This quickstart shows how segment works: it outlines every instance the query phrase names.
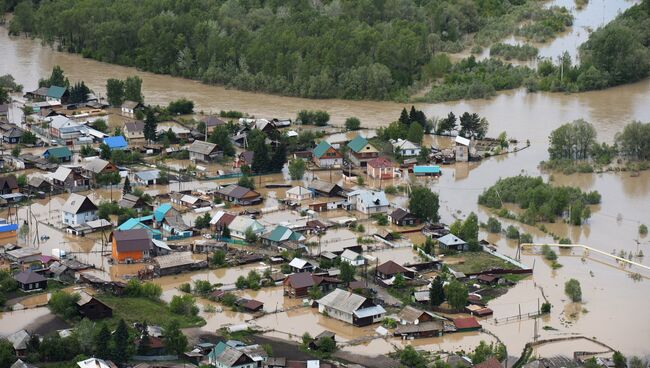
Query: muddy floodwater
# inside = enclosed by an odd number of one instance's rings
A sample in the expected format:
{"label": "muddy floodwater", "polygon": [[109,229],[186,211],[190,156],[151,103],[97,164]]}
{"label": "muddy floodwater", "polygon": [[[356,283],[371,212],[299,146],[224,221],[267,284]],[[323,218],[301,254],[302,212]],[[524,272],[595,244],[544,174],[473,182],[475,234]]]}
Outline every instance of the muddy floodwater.
{"label": "muddy floodwater", "polygon": [[[407,179],[429,186],[440,195],[442,221],[449,223],[474,211],[484,223],[492,212],[477,205],[477,195],[500,178],[521,174],[551,177],[538,169],[539,162],[547,158],[548,134],[560,124],[582,118],[595,125],[599,140],[611,143],[617,133],[631,120],[650,121],[650,79],[606,90],[575,94],[547,93],[530,94],[521,89],[503,92],[490,99],[416,105],[430,117],[445,115],[452,110],[457,116],[466,111],[477,113],[490,121],[489,136],[495,136],[504,130],[509,137],[531,142],[531,147],[517,153],[491,158],[479,163],[462,163],[442,168],[442,176],[436,180]],[[538,321],[538,333],[542,339],[576,334],[593,337],[627,354],[650,355],[650,316],[643,308],[650,304],[650,280],[634,281],[629,272],[650,276],[646,270],[624,267],[603,256],[584,257],[578,250],[570,254],[559,251],[562,268],[554,270],[536,252],[524,252],[522,262],[534,267],[534,275],[518,284],[506,294],[490,302],[495,317],[481,323],[507,345],[515,356],[527,341],[533,341],[535,320],[497,321],[522,313],[534,312],[545,298],[554,305],[551,314]],[[49,75],[53,65],[60,65],[72,82],[82,80],[99,94],[104,96],[106,79],[139,75],[143,80],[143,91],[147,103],[162,104],[183,97],[193,100],[199,111],[237,110],[263,117],[293,117],[301,109],[324,109],[331,114],[333,124],[341,124],[348,116],[358,116],[366,127],[382,127],[397,117],[405,103],[300,99],[237,91],[172,77],[141,72],[134,69],[102,63],[55,51],[33,39],[10,37],[0,29],[0,74],[10,73],[28,90],[36,89],[39,78]],[[602,195],[602,204],[592,207],[592,217],[581,228],[559,222],[545,225],[554,234],[607,252],[646,253],[648,257],[634,257],[637,262],[650,266],[650,237],[639,237],[637,229],[640,223],[650,224],[650,171],[636,176],[626,173],[553,175],[552,182],[558,185],[574,185],[586,190],[598,190]],[[370,329],[356,329],[320,315],[308,308],[297,308],[267,315],[254,321],[283,338],[299,336],[308,329],[312,335],[329,328],[346,341],[375,333]],[[588,29],[595,29],[635,2],[620,0],[592,0],[584,10],[576,12],[576,26],[557,40],[540,47],[542,56],[556,56],[565,48],[574,56],[577,44],[586,38]],[[38,230],[51,238],[37,244],[46,254],[66,244],[82,261],[98,265],[97,273],[108,272],[108,277],[132,274],[141,266],[110,266],[101,259],[102,240],[96,235],[85,238],[70,237],[41,224]],[[164,297],[170,299],[181,283],[202,279],[216,283],[233,284],[238,276],[264,266],[256,264],[240,268],[205,271],[155,280],[165,288]],[[445,336],[440,340],[409,342],[427,349],[470,347],[482,339],[490,341],[490,336],[458,334]],[[0,333],[15,329],[47,313],[43,308],[0,314]],[[292,307],[296,301],[289,301],[276,288],[243,295],[264,300],[266,312]],[[345,346],[346,350],[369,355],[385,354],[402,343],[398,340],[376,339],[358,346]],[[50,201],[35,203],[31,209],[41,221],[55,225],[60,207],[65,201],[64,195]],[[211,314],[201,311],[209,322],[204,328],[213,331],[225,323],[235,323],[251,319],[252,315],[224,311]],[[418,259],[409,248],[374,252],[369,253],[381,261],[389,259],[405,262]],[[582,304],[569,303],[563,291],[564,284],[570,277],[581,281],[584,300]],[[323,237],[326,246],[342,242],[355,243],[357,234],[344,229]],[[515,256],[516,244],[499,236],[483,233],[504,254]],[[574,345],[552,344],[538,348],[536,355],[566,354]],[[533,235],[536,242],[551,242],[552,238],[534,228],[510,221],[502,221],[505,226],[512,224]],[[283,198],[284,189],[274,189],[264,193],[277,198]],[[286,173],[262,179],[277,182],[286,179]],[[201,182],[181,184],[184,190],[206,184]],[[445,139],[433,139],[430,144],[445,146]],[[28,218],[24,207],[19,213],[20,219]],[[268,215],[271,224],[283,219]],[[395,203],[406,204],[405,198],[395,198]],[[315,174],[328,180],[329,172]],[[569,7],[574,2],[556,0]],[[273,198],[265,206],[277,204]]]}

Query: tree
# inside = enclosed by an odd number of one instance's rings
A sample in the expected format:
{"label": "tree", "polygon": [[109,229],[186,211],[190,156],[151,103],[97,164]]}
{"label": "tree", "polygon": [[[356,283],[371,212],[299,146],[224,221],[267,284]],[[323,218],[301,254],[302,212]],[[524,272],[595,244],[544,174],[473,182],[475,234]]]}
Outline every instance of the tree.
{"label": "tree", "polygon": [[446,132],[450,132],[455,129],[456,129],[457,119],[453,112],[450,112],[446,118],[441,119],[438,123],[436,131],[438,135]]}
{"label": "tree", "polygon": [[417,144],[421,144],[424,135],[424,131],[422,126],[417,122],[413,122],[409,127],[407,139],[412,142]]}
{"label": "tree", "polygon": [[110,147],[105,143],[103,143],[99,145],[100,155],[99,153],[100,158],[104,159],[105,160],[110,160],[111,156],[111,152]]}
{"label": "tree", "polygon": [[550,313],[552,307],[551,303],[547,302],[543,302],[545,303],[542,303],[540,312],[543,314],[547,314]]}
{"label": "tree", "polygon": [[137,351],[138,355],[147,355],[149,351],[150,337],[149,339],[148,325],[146,321],[143,322],[141,337],[140,335],[140,340],[137,347]]}
{"label": "tree", "polygon": [[361,122],[358,118],[354,117],[350,117],[346,119],[345,124],[345,129],[349,131],[359,130],[361,127]]}
{"label": "tree", "polygon": [[194,283],[194,290],[196,294],[201,295],[206,295],[211,292],[212,292],[214,288],[212,284],[209,281],[205,280],[195,280]]}
{"label": "tree", "polygon": [[109,78],[106,83],[107,99],[111,106],[118,107],[122,105],[124,101],[124,82],[118,79],[113,78]]}
{"label": "tree", "polygon": [[143,133],[144,133],[144,137],[148,142],[152,142],[156,141],[157,135],[157,120],[152,110],[148,109],[146,112],[146,116],[144,124],[144,128]]}
{"label": "tree", "polygon": [[447,286],[445,292],[446,298],[448,302],[451,307],[457,310],[463,310],[467,303],[468,295],[468,291],[467,286],[463,284],[456,280],[452,280]]}
{"label": "tree", "polygon": [[551,160],[558,160],[562,159],[575,160],[580,160],[587,159],[591,148],[594,144],[596,140],[596,131],[592,124],[580,119],[570,123],[564,124],[551,132],[549,139],[550,144],[548,150]]}
{"label": "tree", "polygon": [[638,230],[639,235],[640,235],[644,236],[648,234],[648,229],[647,225],[643,224],[640,224]]}
{"label": "tree", "polygon": [[10,98],[9,93],[5,88],[0,86],[0,104],[4,104],[10,102]]}
{"label": "tree", "polygon": [[211,259],[211,263],[213,266],[220,267],[224,266],[226,263],[226,252],[222,250],[218,250],[214,251]]}
{"label": "tree", "polygon": [[254,290],[258,290],[260,288],[261,278],[258,272],[254,270],[250,270],[248,274],[246,279],[248,287]]}
{"label": "tree", "polygon": [[432,282],[429,292],[430,300],[430,304],[435,307],[439,306],[445,299],[444,289],[442,279],[437,275]]}
{"label": "tree", "polygon": [[184,353],[187,348],[188,343],[187,338],[180,329],[179,322],[173,318],[166,327],[165,330],[165,347],[168,352],[172,354],[180,356]]}
{"label": "tree", "polygon": [[467,138],[473,138],[480,139],[484,138],[487,132],[489,124],[485,118],[480,118],[477,113],[470,114],[466,111],[460,118],[460,122],[461,128],[460,135],[461,135]]}
{"label": "tree", "polygon": [[118,363],[124,363],[128,360],[129,356],[129,345],[130,347],[129,336],[127,326],[124,320],[120,319],[118,323],[117,327],[113,335],[113,360]]}
{"label": "tree", "polygon": [[474,248],[478,246],[478,236],[479,228],[478,219],[477,215],[472,211],[462,224],[460,231],[460,238],[467,242],[470,248]]}
{"label": "tree", "polygon": [[246,229],[245,234],[245,241],[250,244],[254,244],[257,243],[258,239],[258,237],[251,227],[250,227]]}
{"label": "tree", "polygon": [[29,131],[24,131],[21,136],[20,138],[20,142],[21,144],[32,145],[37,143],[38,139],[36,135]]}
{"label": "tree", "polygon": [[187,99],[183,98],[178,100],[170,102],[167,109],[171,114],[181,115],[192,114],[194,107],[194,102]]}
{"label": "tree", "polygon": [[619,351],[615,351],[612,357],[614,363],[614,367],[617,368],[627,368],[627,360],[625,356]]}
{"label": "tree", "polygon": [[318,351],[322,353],[327,357],[336,350],[336,344],[335,340],[329,337],[325,336],[321,337],[318,341]]}
{"label": "tree", "polygon": [[92,128],[93,128],[100,131],[105,133],[108,132],[108,126],[105,120],[103,119],[97,119],[91,123]]}
{"label": "tree", "polygon": [[63,69],[59,65],[55,65],[52,70],[50,77],[51,78],[39,80],[39,87],[47,87],[54,86],[65,87],[69,87],[69,80],[65,77]]}
{"label": "tree", "polygon": [[199,229],[208,228],[210,227],[210,223],[211,219],[210,213],[206,213],[202,216],[199,216],[196,220],[195,224],[195,228]]}
{"label": "tree", "polygon": [[16,157],[20,156],[21,152],[21,150],[20,146],[16,145],[11,151],[11,155],[14,157]]}
{"label": "tree", "polygon": [[132,192],[132,188],[130,182],[130,180],[128,176],[126,176],[124,181],[123,188],[123,195],[125,194],[129,194]]}
{"label": "tree", "polygon": [[415,216],[426,221],[436,222],[440,219],[438,213],[439,207],[439,199],[437,194],[432,192],[429,188],[419,186],[413,187],[413,188],[409,197],[409,211]]}
{"label": "tree", "polygon": [[315,300],[320,299],[323,295],[323,294],[321,290],[318,286],[319,285],[313,285],[309,288],[308,293],[308,295],[310,299]]}
{"label": "tree", "polygon": [[221,235],[225,238],[230,238],[230,231],[228,226],[226,224],[222,229]]}
{"label": "tree", "polygon": [[289,164],[289,174],[292,180],[301,180],[303,177],[306,170],[306,166],[305,162],[301,159],[292,159]]}
{"label": "tree", "polygon": [[142,103],[144,102],[144,98],[141,91],[142,87],[142,79],[137,76],[130,76],[125,80],[124,85],[124,96],[125,100],[127,100]]}
{"label": "tree", "polygon": [[578,280],[572,278],[565,283],[565,294],[570,298],[572,302],[580,302],[582,299],[582,293],[580,283]]}
{"label": "tree", "polygon": [[493,217],[489,217],[486,226],[487,231],[491,233],[497,233],[501,232],[502,225],[497,218]]}
{"label": "tree", "polygon": [[169,304],[170,311],[175,314],[187,316],[196,316],[199,311],[198,307],[196,306],[195,299],[190,295],[184,295],[180,296],[176,295],[172,297],[172,299]]}
{"label": "tree", "polygon": [[273,153],[271,160],[271,170],[269,171],[276,172],[281,172],[284,166],[287,161],[287,149],[286,144],[282,143],[278,145]]}
{"label": "tree", "polygon": [[69,101],[71,103],[83,103],[87,101],[87,95],[91,92],[89,88],[85,85],[86,84],[82,81],[73,85],[70,89],[69,96],[70,94]]}
{"label": "tree", "polygon": [[625,126],[622,132],[616,135],[616,140],[620,148],[620,152],[625,156],[631,159],[638,160],[650,160],[650,123],[643,123],[635,121]]}
{"label": "tree", "polygon": [[399,273],[394,276],[393,285],[393,287],[397,289],[401,289],[405,287],[406,285],[406,281],[403,274]]}
{"label": "tree", "polygon": [[236,281],[235,284],[236,288],[241,290],[247,288],[248,284],[246,278],[243,276],[239,276]]}
{"label": "tree", "polygon": [[406,367],[413,368],[427,368],[427,361],[425,357],[424,357],[418,352],[410,345],[407,345],[404,349],[399,352],[399,360],[402,365]]}
{"label": "tree", "polygon": [[268,151],[268,147],[266,143],[265,144],[266,135],[259,130],[255,129],[249,135],[248,139],[249,143],[249,147],[253,152],[253,160],[251,168],[254,173],[265,173],[271,170],[272,165],[270,156]]}
{"label": "tree", "polygon": [[237,184],[240,186],[248,188],[252,190],[256,189],[255,188],[254,182],[253,178],[250,177],[246,175],[242,175],[244,176],[240,177]]}
{"label": "tree", "polygon": [[225,156],[232,156],[236,153],[232,142],[229,137],[230,137],[230,133],[225,125],[221,125],[214,128],[210,134],[208,138],[208,142],[215,143],[223,151]]}
{"label": "tree", "polygon": [[[647,362],[636,356],[632,356],[629,361],[629,367],[632,368],[647,368]],[[650,4],[650,2],[647,3]]]}
{"label": "tree", "polygon": [[98,358],[105,359],[110,358],[109,346],[111,335],[107,326],[104,322],[94,338],[95,354]]}
{"label": "tree", "polygon": [[317,126],[326,126],[330,119],[330,115],[326,111],[318,110],[314,112],[314,124]]}
{"label": "tree", "polygon": [[350,283],[348,282],[354,281],[356,273],[356,268],[350,264],[346,262],[341,262],[340,267],[339,265],[340,273],[340,279],[345,283]]}
{"label": "tree", "polygon": [[406,108],[402,108],[404,109],[401,111],[399,119],[398,118],[399,123],[404,125],[407,126],[411,123],[408,112],[407,112]]}
{"label": "tree", "polygon": [[69,320],[74,318],[78,315],[77,308],[76,304],[80,297],[79,294],[73,294],[63,291],[56,291],[50,298],[48,305],[51,310],[56,314],[61,316],[65,319]]}
{"label": "tree", "polygon": [[0,339],[0,367],[5,368],[9,368],[16,361],[16,357],[12,343],[5,339]]}

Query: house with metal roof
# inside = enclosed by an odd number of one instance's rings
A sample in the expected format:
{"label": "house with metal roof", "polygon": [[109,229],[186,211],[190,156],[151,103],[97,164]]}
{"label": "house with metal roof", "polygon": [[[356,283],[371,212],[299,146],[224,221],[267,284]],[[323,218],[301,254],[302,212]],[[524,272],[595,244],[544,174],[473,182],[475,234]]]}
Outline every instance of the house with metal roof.
{"label": "house with metal roof", "polygon": [[315,268],[313,264],[312,264],[308,261],[301,258],[293,258],[289,265],[290,268],[293,273],[309,272],[313,272]]}
{"label": "house with metal roof", "polygon": [[51,158],[55,159],[59,162],[70,162],[72,158],[72,153],[68,147],[64,146],[60,146],[56,147],[52,147],[47,149],[43,154],[44,158],[49,160]]}
{"label": "house with metal roof", "polygon": [[17,282],[19,287],[24,291],[42,290],[47,288],[47,279],[38,273],[28,270],[19,273],[13,276],[14,280]]}
{"label": "house with metal roof", "polygon": [[406,157],[410,157],[417,156],[421,153],[421,148],[419,145],[407,140],[400,138],[396,140],[389,140],[392,146],[394,151],[398,152],[401,156]]}
{"label": "house with metal roof", "polygon": [[232,221],[228,227],[229,227],[231,237],[241,239],[246,239],[246,233],[249,228],[256,236],[260,236],[266,231],[264,226],[256,220],[253,219],[247,216],[236,216]]}
{"label": "house with metal roof", "polygon": [[294,202],[300,202],[304,200],[308,200],[314,198],[314,192],[304,187],[300,186],[296,186],[286,191],[285,199]]}
{"label": "house with metal roof", "polygon": [[438,238],[438,241],[440,249],[445,250],[465,251],[469,250],[469,245],[463,240],[450,233],[442,237]]}
{"label": "house with metal roof", "polygon": [[213,162],[218,159],[223,157],[223,153],[216,144],[199,140],[195,140],[188,149],[190,161]]}
{"label": "house with metal roof", "polygon": [[356,166],[365,167],[368,162],[379,156],[379,151],[365,138],[360,135],[358,135],[348,143],[347,146],[350,150],[349,158],[352,163]]}
{"label": "house with metal roof", "polygon": [[387,213],[390,204],[387,199],[385,193],[382,191],[364,190],[358,190],[348,193],[348,201],[350,204],[350,209],[352,210],[356,209],[358,211],[369,215],[377,213]]}
{"label": "house with metal roof", "polygon": [[375,273],[377,279],[383,281],[385,284],[385,281],[394,278],[398,274],[402,274],[406,278],[411,279],[415,277],[416,272],[413,270],[405,267],[391,260],[389,260],[377,266]]}
{"label": "house with metal roof", "polygon": [[190,226],[186,224],[178,210],[174,209],[170,203],[164,203],[154,210],[154,219],[157,224],[162,227],[163,231],[175,236],[188,237],[192,235],[193,233]]}
{"label": "house with metal roof", "polygon": [[127,220],[123,223],[117,227],[117,230],[122,231],[137,229],[143,229],[148,231],[152,239],[162,239],[162,234],[160,231],[149,226],[145,223],[151,223],[153,220],[153,215],[149,215],[141,217],[137,218],[131,218]]}
{"label": "house with metal roof", "polygon": [[212,230],[221,232],[224,228],[228,227],[233,220],[237,217],[237,215],[227,212],[220,210],[214,215],[210,221],[210,225]]}
{"label": "house with metal roof", "polygon": [[90,179],[87,177],[81,174],[81,167],[73,167],[59,166],[55,172],[47,175],[52,181],[53,186],[58,190],[73,192],[88,190],[90,185]]}
{"label": "house with metal roof", "polygon": [[263,244],[265,245],[281,247],[285,242],[304,242],[306,238],[300,233],[288,228],[284,226],[278,225],[271,232],[264,234],[261,238]]}
{"label": "house with metal roof", "polygon": [[136,172],[133,176],[135,183],[147,186],[152,185],[156,185],[157,181],[160,176],[160,170],[147,170]]}
{"label": "house with metal roof", "polygon": [[123,131],[125,136],[128,140],[144,139],[144,127],[145,125],[143,121],[130,121],[126,123],[125,122]]}
{"label": "house with metal roof", "polygon": [[49,121],[50,129],[50,134],[54,137],[58,138],[67,142],[72,142],[86,132],[88,128],[64,116],[60,115],[55,115],[57,116],[48,117],[46,121]]}
{"label": "house with metal roof", "polygon": [[394,178],[398,175],[399,171],[396,171],[394,163],[388,159],[384,157],[377,157],[367,162],[367,171],[368,175],[372,178],[379,179],[390,179]]}
{"label": "house with metal roof", "polygon": [[419,224],[420,220],[413,214],[406,210],[401,208],[398,208],[388,215],[388,220],[392,223],[398,226],[413,226]]}
{"label": "house with metal roof", "polygon": [[323,140],[312,150],[312,160],[316,166],[323,168],[327,168],[338,167],[342,166],[343,162],[343,157],[340,152],[328,143],[327,141]]}
{"label": "house with metal roof", "polygon": [[140,110],[144,109],[144,105],[140,102],[127,100],[122,103],[121,107],[121,111],[122,115],[128,116],[130,117],[134,116],[137,110]]}
{"label": "house with metal roof", "polygon": [[240,205],[252,205],[260,203],[262,199],[261,195],[257,192],[248,188],[240,186],[236,184],[231,184],[216,191],[216,195],[222,199],[229,202]]}
{"label": "house with metal roof", "polygon": [[358,327],[370,325],[381,321],[386,313],[386,310],[380,305],[374,304],[372,300],[351,292],[340,289],[336,289],[317,301],[320,313],[326,314],[330,317],[340,320]]}
{"label": "house with metal roof", "polygon": [[111,236],[112,250],[112,257],[116,262],[123,263],[128,263],[137,262],[149,258],[153,248],[153,244],[151,240],[149,232],[145,229],[131,229],[133,230],[117,231],[113,231]]}
{"label": "house with metal roof", "polygon": [[103,139],[103,143],[107,145],[111,151],[114,150],[124,150],[128,148],[128,144],[124,136],[119,135],[121,136],[113,136],[107,137]]}
{"label": "house with metal roof", "polygon": [[89,221],[97,220],[98,218],[97,214],[98,208],[87,196],[82,196],[75,193],[71,193],[68,199],[61,209],[61,216],[63,224],[71,226],[82,225]]}
{"label": "house with metal roof", "polygon": [[309,289],[315,286],[319,288],[321,292],[325,293],[336,288],[336,286],[342,283],[342,281],[334,277],[324,276],[316,276],[309,272],[300,272],[289,275],[283,282],[283,293],[288,296],[297,298],[307,296],[309,292]]}
{"label": "house with metal roof", "polygon": [[309,190],[313,191],[315,194],[323,196],[332,197],[341,195],[343,193],[343,189],[339,185],[321,180],[312,180],[308,186]]}
{"label": "house with metal roof", "polygon": [[46,101],[53,101],[58,102],[64,104],[68,102],[69,96],[69,92],[67,88],[59,86],[50,86],[47,90]]}
{"label": "house with metal roof", "polygon": [[342,263],[343,262],[345,262],[353,266],[361,266],[365,264],[366,263],[366,259],[360,254],[350,249],[345,249],[341,255],[340,255]]}
{"label": "house with metal roof", "polygon": [[27,354],[27,350],[29,345],[29,341],[31,337],[29,333],[23,329],[7,336],[6,335],[6,340],[8,340],[12,345],[17,357],[25,357]]}
{"label": "house with metal roof", "polygon": [[454,149],[455,155],[455,160],[459,162],[465,162],[469,161],[472,148],[472,141],[469,139],[459,135],[455,137],[455,145]]}
{"label": "house with metal roof", "polygon": [[439,166],[435,165],[414,165],[413,168],[413,172],[415,176],[437,176],[441,175],[441,170]]}

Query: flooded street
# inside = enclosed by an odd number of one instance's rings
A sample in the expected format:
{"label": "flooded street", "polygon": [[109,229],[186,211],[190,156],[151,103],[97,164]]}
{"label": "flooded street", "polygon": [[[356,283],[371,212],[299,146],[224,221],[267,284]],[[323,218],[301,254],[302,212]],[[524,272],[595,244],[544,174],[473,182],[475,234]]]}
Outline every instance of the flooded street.
{"label": "flooded street", "polygon": [[[443,222],[450,223],[475,211],[483,223],[492,213],[476,204],[478,195],[500,178],[522,174],[549,177],[538,169],[539,162],[547,159],[548,133],[563,123],[582,118],[595,125],[599,140],[611,143],[616,133],[632,120],[650,121],[650,79],[630,85],[579,94],[541,93],[530,94],[521,89],[503,92],[491,99],[416,105],[430,117],[444,116],[452,110],[457,116],[468,110],[488,119],[490,137],[506,131],[509,137],[531,142],[531,147],[517,153],[491,158],[479,163],[462,163],[442,167],[443,175],[437,180],[407,179],[429,186],[440,195],[440,214]],[[650,355],[650,315],[639,310],[650,303],[650,280],[634,281],[620,265],[604,257],[560,254],[558,261],[564,267],[554,270],[538,255],[525,251],[521,261],[534,267],[534,275],[489,303],[497,319],[536,311],[545,296],[553,306],[551,314],[540,320],[538,328],[540,339],[579,334],[597,339],[628,354]],[[0,33],[0,75],[10,73],[29,91],[36,88],[38,79],[49,74],[53,65],[60,65],[72,82],[82,80],[99,94],[104,95],[106,79],[139,75],[143,80],[143,91],[147,103],[165,105],[172,100],[183,97],[193,100],[198,111],[238,110],[263,117],[294,117],[301,109],[328,110],[334,124],[341,125],[348,116],[358,116],[365,127],[380,127],[397,118],[404,104],[384,102],[300,99],[236,91],[182,79],[142,72],[54,51],[35,40],[9,37],[3,28]],[[641,222],[650,225],[650,170],[635,177],[628,173],[553,175],[553,184],[578,186],[584,190],[598,190],[602,195],[602,204],[592,207],[592,216],[582,228],[559,223],[545,225],[553,234],[608,252],[644,252],[649,257],[634,259],[639,263],[650,265],[650,237],[639,238],[638,227]],[[272,313],[296,306],[300,301],[284,298],[281,286],[257,291],[237,292],[242,296],[260,300],[269,314],[256,320],[256,324],[276,331],[268,333],[276,337],[296,339],[306,331],[314,335],[326,329],[334,331],[344,341],[375,334],[372,328],[358,329],[323,316],[309,308],[298,308],[283,312]],[[143,265],[111,266],[100,255],[105,249],[98,234],[83,238],[69,236],[42,223],[57,223],[66,196],[58,197],[32,204],[33,215],[40,221],[39,232],[50,239],[35,244],[46,254],[65,245],[82,262],[97,265],[95,272],[113,278],[134,274]],[[563,36],[540,48],[541,56],[557,56],[566,48],[574,56],[576,47],[588,36],[587,30],[608,22],[621,10],[633,5],[634,1],[591,0],[588,6],[576,13],[575,26]],[[232,285],[238,277],[263,266],[255,264],[237,268],[201,271],[154,280],[164,288],[163,299],[170,300],[182,283],[203,279],[215,284]],[[525,343],[533,340],[534,320],[500,323],[487,319],[481,324],[507,344],[511,354],[517,355]],[[492,341],[487,334],[451,334],[441,338],[407,342],[424,349],[469,349],[481,340]],[[50,313],[45,307],[0,314],[0,335],[13,332]],[[206,331],[214,331],[225,324],[251,320],[252,315],[227,311],[210,313],[202,311],[208,301],[200,300],[202,316],[207,320]],[[360,345],[343,347],[345,351],[368,355],[384,355],[403,343],[396,339],[377,339]],[[329,232],[321,239],[323,250],[356,243],[357,233],[344,229]],[[369,252],[381,262],[391,259],[403,263],[419,259],[410,248]],[[590,349],[590,345],[577,343],[540,346],[534,353],[545,356],[569,353],[571,349]],[[572,277],[582,283],[584,303],[580,305],[569,302],[564,292],[564,283]],[[516,243],[499,236],[482,232],[480,236],[496,244],[500,252],[512,256],[516,254]],[[502,219],[504,226],[512,224],[533,235],[535,242],[551,242],[553,238],[533,227]],[[272,208],[287,189],[262,190],[262,194],[272,196],[262,206]],[[262,217],[269,224],[295,219],[298,215],[282,213]],[[173,190],[206,187],[206,181],[170,185]],[[286,174],[260,178],[260,184],[284,181]],[[450,142],[447,138],[432,138],[428,143],[444,148]],[[556,4],[572,7],[573,0],[555,0]],[[27,219],[27,207],[19,210],[19,220]],[[109,192],[102,191],[93,199],[108,198]],[[329,172],[318,172],[317,177],[328,179]],[[293,181],[291,185],[307,185],[306,181]],[[395,202],[405,206],[405,198],[396,198]],[[161,186],[154,189],[163,192],[171,188]],[[365,234],[371,234],[372,225],[368,224]],[[188,214],[187,220],[195,219],[195,214]],[[344,216],[340,212],[325,216]]]}

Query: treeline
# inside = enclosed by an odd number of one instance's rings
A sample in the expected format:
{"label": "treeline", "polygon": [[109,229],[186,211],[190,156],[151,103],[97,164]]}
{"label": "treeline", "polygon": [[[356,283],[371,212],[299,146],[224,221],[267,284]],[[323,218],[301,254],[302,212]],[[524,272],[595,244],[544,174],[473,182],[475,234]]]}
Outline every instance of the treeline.
{"label": "treeline", "polygon": [[537,56],[538,52],[537,48],[533,46],[528,44],[518,45],[513,45],[502,43],[497,43],[492,45],[490,49],[490,56],[496,56],[504,58],[505,60],[509,60],[513,59],[523,61],[533,59]]}
{"label": "treeline", "polygon": [[532,33],[557,31],[559,23],[566,24],[566,20],[555,21],[557,10],[542,10],[541,2],[530,0],[490,1],[480,0],[406,0],[397,2],[341,0],[322,2],[302,0],[290,2],[275,0],[262,2],[250,1],[162,1],[155,0],[108,2],[60,0],[46,2],[12,1],[8,8],[14,12],[9,28],[11,34],[28,33],[40,37],[64,50],[102,61],[137,67],[144,70],[228,85],[241,89],[317,98],[379,99],[406,98],[409,87],[432,78],[429,72],[438,52],[457,51],[465,47],[466,34],[479,32],[478,40],[494,42],[500,37],[514,33],[520,22],[527,21],[527,37]]}

